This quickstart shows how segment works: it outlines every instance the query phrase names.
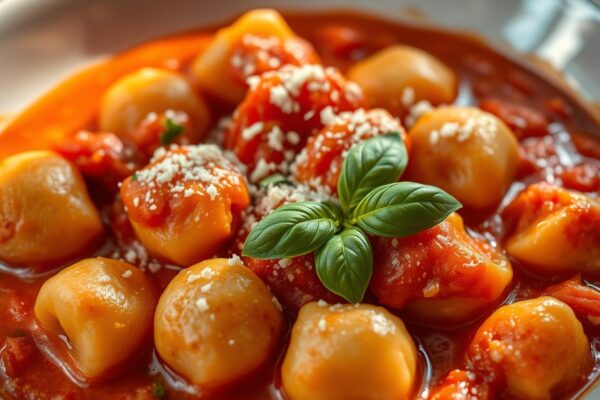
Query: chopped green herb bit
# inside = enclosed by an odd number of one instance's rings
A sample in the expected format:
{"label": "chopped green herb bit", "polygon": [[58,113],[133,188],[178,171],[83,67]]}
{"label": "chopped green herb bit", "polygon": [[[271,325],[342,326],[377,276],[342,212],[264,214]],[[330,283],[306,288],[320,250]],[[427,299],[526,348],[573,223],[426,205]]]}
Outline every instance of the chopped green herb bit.
{"label": "chopped green herb bit", "polygon": [[168,145],[172,143],[184,130],[184,126],[176,122],[169,118],[166,118],[163,123],[165,128],[164,132],[160,135],[160,144],[164,146],[164,145]]}
{"label": "chopped green herb bit", "polygon": [[131,178],[132,181],[136,181],[138,180],[138,176],[137,173],[134,173]]}

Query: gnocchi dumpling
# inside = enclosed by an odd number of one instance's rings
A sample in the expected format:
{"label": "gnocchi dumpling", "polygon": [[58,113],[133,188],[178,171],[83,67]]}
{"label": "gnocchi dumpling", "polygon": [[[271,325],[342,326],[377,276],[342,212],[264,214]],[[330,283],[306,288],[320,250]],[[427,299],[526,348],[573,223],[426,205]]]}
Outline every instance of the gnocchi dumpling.
{"label": "gnocchi dumpling", "polygon": [[39,291],[34,308],[35,314],[42,327],[54,335],[65,335],[70,342],[69,350],[78,371],[88,380],[95,380],[103,378],[122,362],[128,359],[139,350],[143,342],[151,333],[152,319],[157,297],[153,286],[138,268],[122,261],[98,257],[83,260],[66,268],[46,281]]}
{"label": "gnocchi dumpling", "polygon": [[457,323],[471,319],[490,306],[500,302],[512,281],[513,273],[510,262],[502,253],[480,237],[472,236],[466,231],[462,218],[456,213],[452,213],[445,221],[431,228],[405,238],[389,238],[379,237],[373,238],[374,258],[374,271],[370,286],[372,292],[382,304],[407,312],[411,317],[431,324],[445,322]]}
{"label": "gnocchi dumpling", "polygon": [[525,267],[530,268],[538,272],[593,271],[600,271],[600,202],[584,194],[544,183],[538,183],[530,186],[524,191],[504,210],[503,215],[513,231],[509,236],[505,245],[508,254],[523,263]]}
{"label": "gnocchi dumpling", "polygon": [[99,115],[99,126],[102,131],[111,132],[135,142],[134,131],[147,117],[168,112],[174,113],[185,113],[190,122],[190,129],[186,129],[183,134],[188,143],[198,143],[207,131],[210,121],[210,117],[208,107],[202,98],[196,94],[189,82],[180,74],[170,71],[153,68],[143,68],[125,76],[110,86],[102,98]]}
{"label": "gnocchi dumpling", "polygon": [[241,212],[251,203],[244,177],[237,166],[226,158],[220,149],[215,145],[179,146],[172,145],[169,150],[160,149],[150,164],[123,182],[121,189],[121,196],[127,209],[128,216],[137,237],[148,250],[159,257],[184,266],[188,266],[215,255],[227,241],[233,237],[240,222]]}
{"label": "gnocchi dumpling", "polygon": [[353,65],[348,72],[348,78],[361,86],[368,102],[371,107],[382,107],[398,117],[404,118],[409,113],[410,107],[421,101],[426,101],[434,105],[452,102],[456,96],[457,88],[457,80],[453,71],[441,61],[424,51],[413,47],[402,45],[394,45],[386,48]]}
{"label": "gnocchi dumpling", "polygon": [[9,157],[0,163],[0,259],[14,265],[25,266],[40,270],[52,267],[90,249],[102,236],[103,228],[100,216],[90,198],[81,174],[71,163],[53,152],[45,151],[32,151]]}
{"label": "gnocchi dumpling", "polygon": [[497,117],[473,107],[441,107],[423,115],[409,131],[411,142],[411,158],[406,175],[408,179],[440,187],[451,194],[466,206],[476,209],[484,209],[496,205],[502,198],[515,176],[519,163],[518,143],[512,131]]}
{"label": "gnocchi dumpling", "polygon": [[569,306],[551,297],[541,297],[536,299],[521,301],[499,308],[485,321],[477,331],[467,350],[468,363],[482,376],[487,377],[488,381],[505,382],[506,388],[511,398],[543,400],[566,392],[580,381],[585,379],[591,365],[591,356],[588,340],[579,321]]}
{"label": "gnocchi dumpling", "polygon": [[210,259],[183,270],[169,284],[160,298],[154,320],[154,338],[157,351],[166,363],[192,383],[202,387],[215,387],[230,383],[253,371],[268,359],[279,342],[283,328],[283,318],[279,303],[260,279],[235,258],[229,259]]}
{"label": "gnocchi dumpling", "polygon": [[301,309],[292,331],[291,340],[282,367],[282,381],[285,392],[291,400],[366,400],[370,399],[391,400],[408,398],[417,382],[417,352],[412,339],[401,320],[383,308],[365,304],[357,305],[340,305],[328,306],[324,303],[312,303],[306,305]]}
{"label": "gnocchi dumpling", "polygon": [[319,62],[319,57],[309,43],[297,37],[279,13],[270,9],[256,9],[248,12],[231,25],[218,31],[210,45],[197,57],[192,66],[191,71],[198,84],[206,91],[231,103],[237,103],[241,101],[248,87],[246,80],[251,76],[260,74],[277,69],[284,65],[305,65]]}

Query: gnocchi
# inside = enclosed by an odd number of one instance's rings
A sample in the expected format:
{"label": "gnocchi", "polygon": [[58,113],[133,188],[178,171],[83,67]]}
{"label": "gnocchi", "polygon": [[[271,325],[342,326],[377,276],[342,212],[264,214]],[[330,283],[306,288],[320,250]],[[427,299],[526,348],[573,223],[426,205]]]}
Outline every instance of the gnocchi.
{"label": "gnocchi", "polygon": [[408,179],[437,186],[447,191],[465,205],[475,209],[486,209],[499,203],[516,174],[520,162],[517,141],[510,129],[496,117],[473,107],[441,107],[422,116],[409,131],[412,148],[411,157],[407,174]]}
{"label": "gnocchi", "polygon": [[149,337],[156,298],[155,289],[145,276],[137,267],[121,261],[99,257],[80,261],[66,268],[45,282],[37,297],[34,308],[35,314],[41,326],[55,336],[66,335],[71,347],[69,351],[79,372],[88,380],[97,380],[106,377],[117,366],[134,355],[140,348],[145,338]]}
{"label": "gnocchi", "polygon": [[284,65],[300,65],[317,63],[320,59],[310,44],[296,36],[279,13],[270,9],[261,9],[248,12],[231,25],[218,31],[211,43],[196,59],[192,66],[192,73],[200,86],[208,92],[231,103],[237,103],[242,100],[248,87],[246,81],[251,76],[277,69]]}
{"label": "gnocchi", "polygon": [[154,320],[154,337],[157,351],[165,362],[194,384],[204,387],[216,387],[235,381],[265,363],[280,340],[284,323],[279,304],[259,278],[243,265],[239,259],[213,259],[204,261],[184,270],[172,280],[160,298]]}
{"label": "gnocchi", "polygon": [[524,267],[539,272],[557,273],[567,271],[598,271],[600,267],[600,202],[586,195],[547,184],[542,183],[529,186],[502,212],[511,231],[506,242],[506,250],[509,255],[524,263]]}
{"label": "gnocchi", "polygon": [[83,252],[91,250],[103,235],[104,230],[99,213],[89,196],[88,192],[80,172],[68,161],[56,154],[48,151],[31,151],[9,157],[0,163],[0,259],[17,266],[27,266],[39,271],[54,267]]}
{"label": "gnocchi", "polygon": [[293,328],[290,343],[282,365],[282,382],[286,393],[291,400],[332,400],[403,399],[409,397],[417,383],[418,368],[416,348],[402,321],[383,308],[365,304],[329,306],[313,302],[306,305],[301,309]]}
{"label": "gnocchi", "polygon": [[189,119],[190,128],[186,129],[182,137],[188,143],[197,143],[206,135],[210,120],[209,109],[203,99],[197,95],[191,85],[182,75],[170,71],[153,68],[142,68],[123,77],[112,85],[103,96],[101,102],[99,120],[99,126],[102,131],[111,132],[135,142],[137,137],[133,133],[139,125],[145,122],[147,118],[156,119],[157,115],[170,112],[174,115],[173,119],[181,119],[176,116],[177,112],[185,114],[184,118]]}
{"label": "gnocchi", "polygon": [[454,212],[445,221],[434,227],[414,235],[403,238],[389,238],[377,237],[373,239],[374,253],[374,271],[371,283],[371,289],[380,302],[399,310],[404,310],[412,317],[430,323],[438,322],[455,323],[470,319],[491,305],[500,302],[512,280],[513,274],[511,264],[501,253],[482,238],[469,235],[465,229],[462,218]]}
{"label": "gnocchi", "polygon": [[457,79],[454,72],[442,62],[430,54],[416,48],[404,45],[393,45],[385,48],[352,66],[348,72],[348,78],[360,85],[370,106],[384,108],[394,115],[402,118],[406,117],[414,104],[423,101],[436,105],[452,103],[457,94]]}
{"label": "gnocchi", "polygon": [[566,391],[585,378],[590,365],[591,359],[589,344],[582,327],[569,306],[551,297],[541,297],[536,299],[521,301],[499,308],[480,326],[467,350],[468,363],[473,366],[475,371],[486,376],[488,380],[505,380],[508,393],[516,398],[531,399],[547,399]]}
{"label": "gnocchi", "polygon": [[250,199],[247,187],[239,168],[226,158],[218,147],[212,145],[172,147],[168,150],[159,150],[150,164],[125,181],[121,188],[121,196],[128,210],[128,216],[137,237],[147,249],[157,256],[184,266],[188,266],[216,254],[227,241],[232,238],[239,223],[240,213],[248,206]]}

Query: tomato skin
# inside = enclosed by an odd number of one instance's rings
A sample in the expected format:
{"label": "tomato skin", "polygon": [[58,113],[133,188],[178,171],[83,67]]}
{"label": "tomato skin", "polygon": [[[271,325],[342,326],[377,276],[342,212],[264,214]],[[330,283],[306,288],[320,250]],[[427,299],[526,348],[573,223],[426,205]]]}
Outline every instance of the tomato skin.
{"label": "tomato skin", "polygon": [[399,122],[383,109],[375,109],[367,111],[360,109],[353,112],[345,112],[338,115],[333,122],[325,126],[315,135],[309,138],[307,144],[298,157],[295,166],[294,174],[297,181],[327,188],[333,193],[337,193],[337,185],[346,153],[354,144],[372,137],[393,132],[399,133],[406,146],[410,147],[408,137]]}
{"label": "tomato skin", "polygon": [[[303,147],[310,136],[318,132],[324,125],[323,111],[335,114],[345,111],[352,111],[364,106],[363,95],[357,85],[347,82],[339,72],[333,68],[324,68],[318,65],[310,65],[299,67],[289,65],[277,71],[270,72],[256,78],[244,100],[235,111],[232,125],[225,135],[224,147],[234,152],[240,161],[248,166],[251,179],[256,181],[266,174],[252,175],[257,165],[268,166],[268,172],[279,171],[287,172],[287,166]],[[295,79],[299,85],[290,88],[289,83]]]}

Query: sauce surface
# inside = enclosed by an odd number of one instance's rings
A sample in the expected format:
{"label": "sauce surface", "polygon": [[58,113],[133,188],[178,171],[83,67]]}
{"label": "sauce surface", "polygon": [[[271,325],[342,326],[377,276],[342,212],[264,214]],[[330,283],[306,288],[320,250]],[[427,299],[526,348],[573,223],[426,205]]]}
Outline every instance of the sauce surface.
{"label": "sauce surface", "polygon": [[[350,65],[391,44],[406,44],[423,49],[441,60],[457,73],[460,84],[456,105],[479,105],[491,99],[527,106],[541,114],[548,123],[549,136],[524,138],[521,143],[526,156],[535,161],[552,153],[562,167],[574,165],[582,160],[600,158],[600,126],[594,116],[557,82],[491,48],[476,37],[433,29],[402,25],[351,13],[326,13],[322,14],[285,14],[285,18],[296,33],[313,44],[326,65],[336,66],[344,72]],[[77,74],[43,97],[14,120],[0,135],[0,158],[25,150],[45,148],[55,139],[72,135],[82,129],[94,130],[101,95],[109,85],[125,74],[143,66],[152,66],[185,71],[189,63],[208,44],[214,30],[209,29],[146,43]],[[157,354],[150,348],[139,355],[139,359],[109,382],[96,385],[75,384],[57,366],[38,353],[17,379],[10,378],[0,370],[0,394],[13,398],[48,399],[151,399],[153,382],[162,381],[167,391],[166,398],[247,399],[285,399],[280,389],[279,364],[285,345],[280,353],[263,368],[232,387],[218,392],[198,393],[157,360]],[[401,313],[419,348],[422,383],[415,397],[427,398],[429,390],[451,370],[460,366],[467,345],[477,327],[490,313],[484,314],[460,327],[426,326],[413,322]],[[14,266],[3,266],[0,275],[0,343],[7,337],[32,337],[39,349],[50,351],[54,347],[34,323],[33,306],[39,288],[51,273],[38,276]],[[509,303],[530,297],[544,287],[561,280],[525,275],[513,260],[515,276],[503,303]],[[499,241],[503,234],[496,209],[475,213],[461,213],[470,229],[492,241]],[[505,197],[507,202],[526,184],[544,180],[552,182],[560,179],[560,168],[547,166],[514,182]],[[586,327],[586,333],[590,339],[595,361],[586,383],[568,396],[575,397],[596,381],[600,368],[600,328]],[[164,265],[157,272],[148,274],[161,291],[177,272],[177,267]],[[110,201],[98,190],[91,188],[91,194],[103,213],[104,220],[114,222]],[[120,251],[116,240],[110,239],[92,254],[110,256]],[[215,100],[209,102],[214,115],[226,115],[232,110]],[[591,286],[600,286],[600,281],[586,275],[585,279]],[[572,186],[581,184],[575,177]],[[294,321],[289,315],[288,327]]]}

